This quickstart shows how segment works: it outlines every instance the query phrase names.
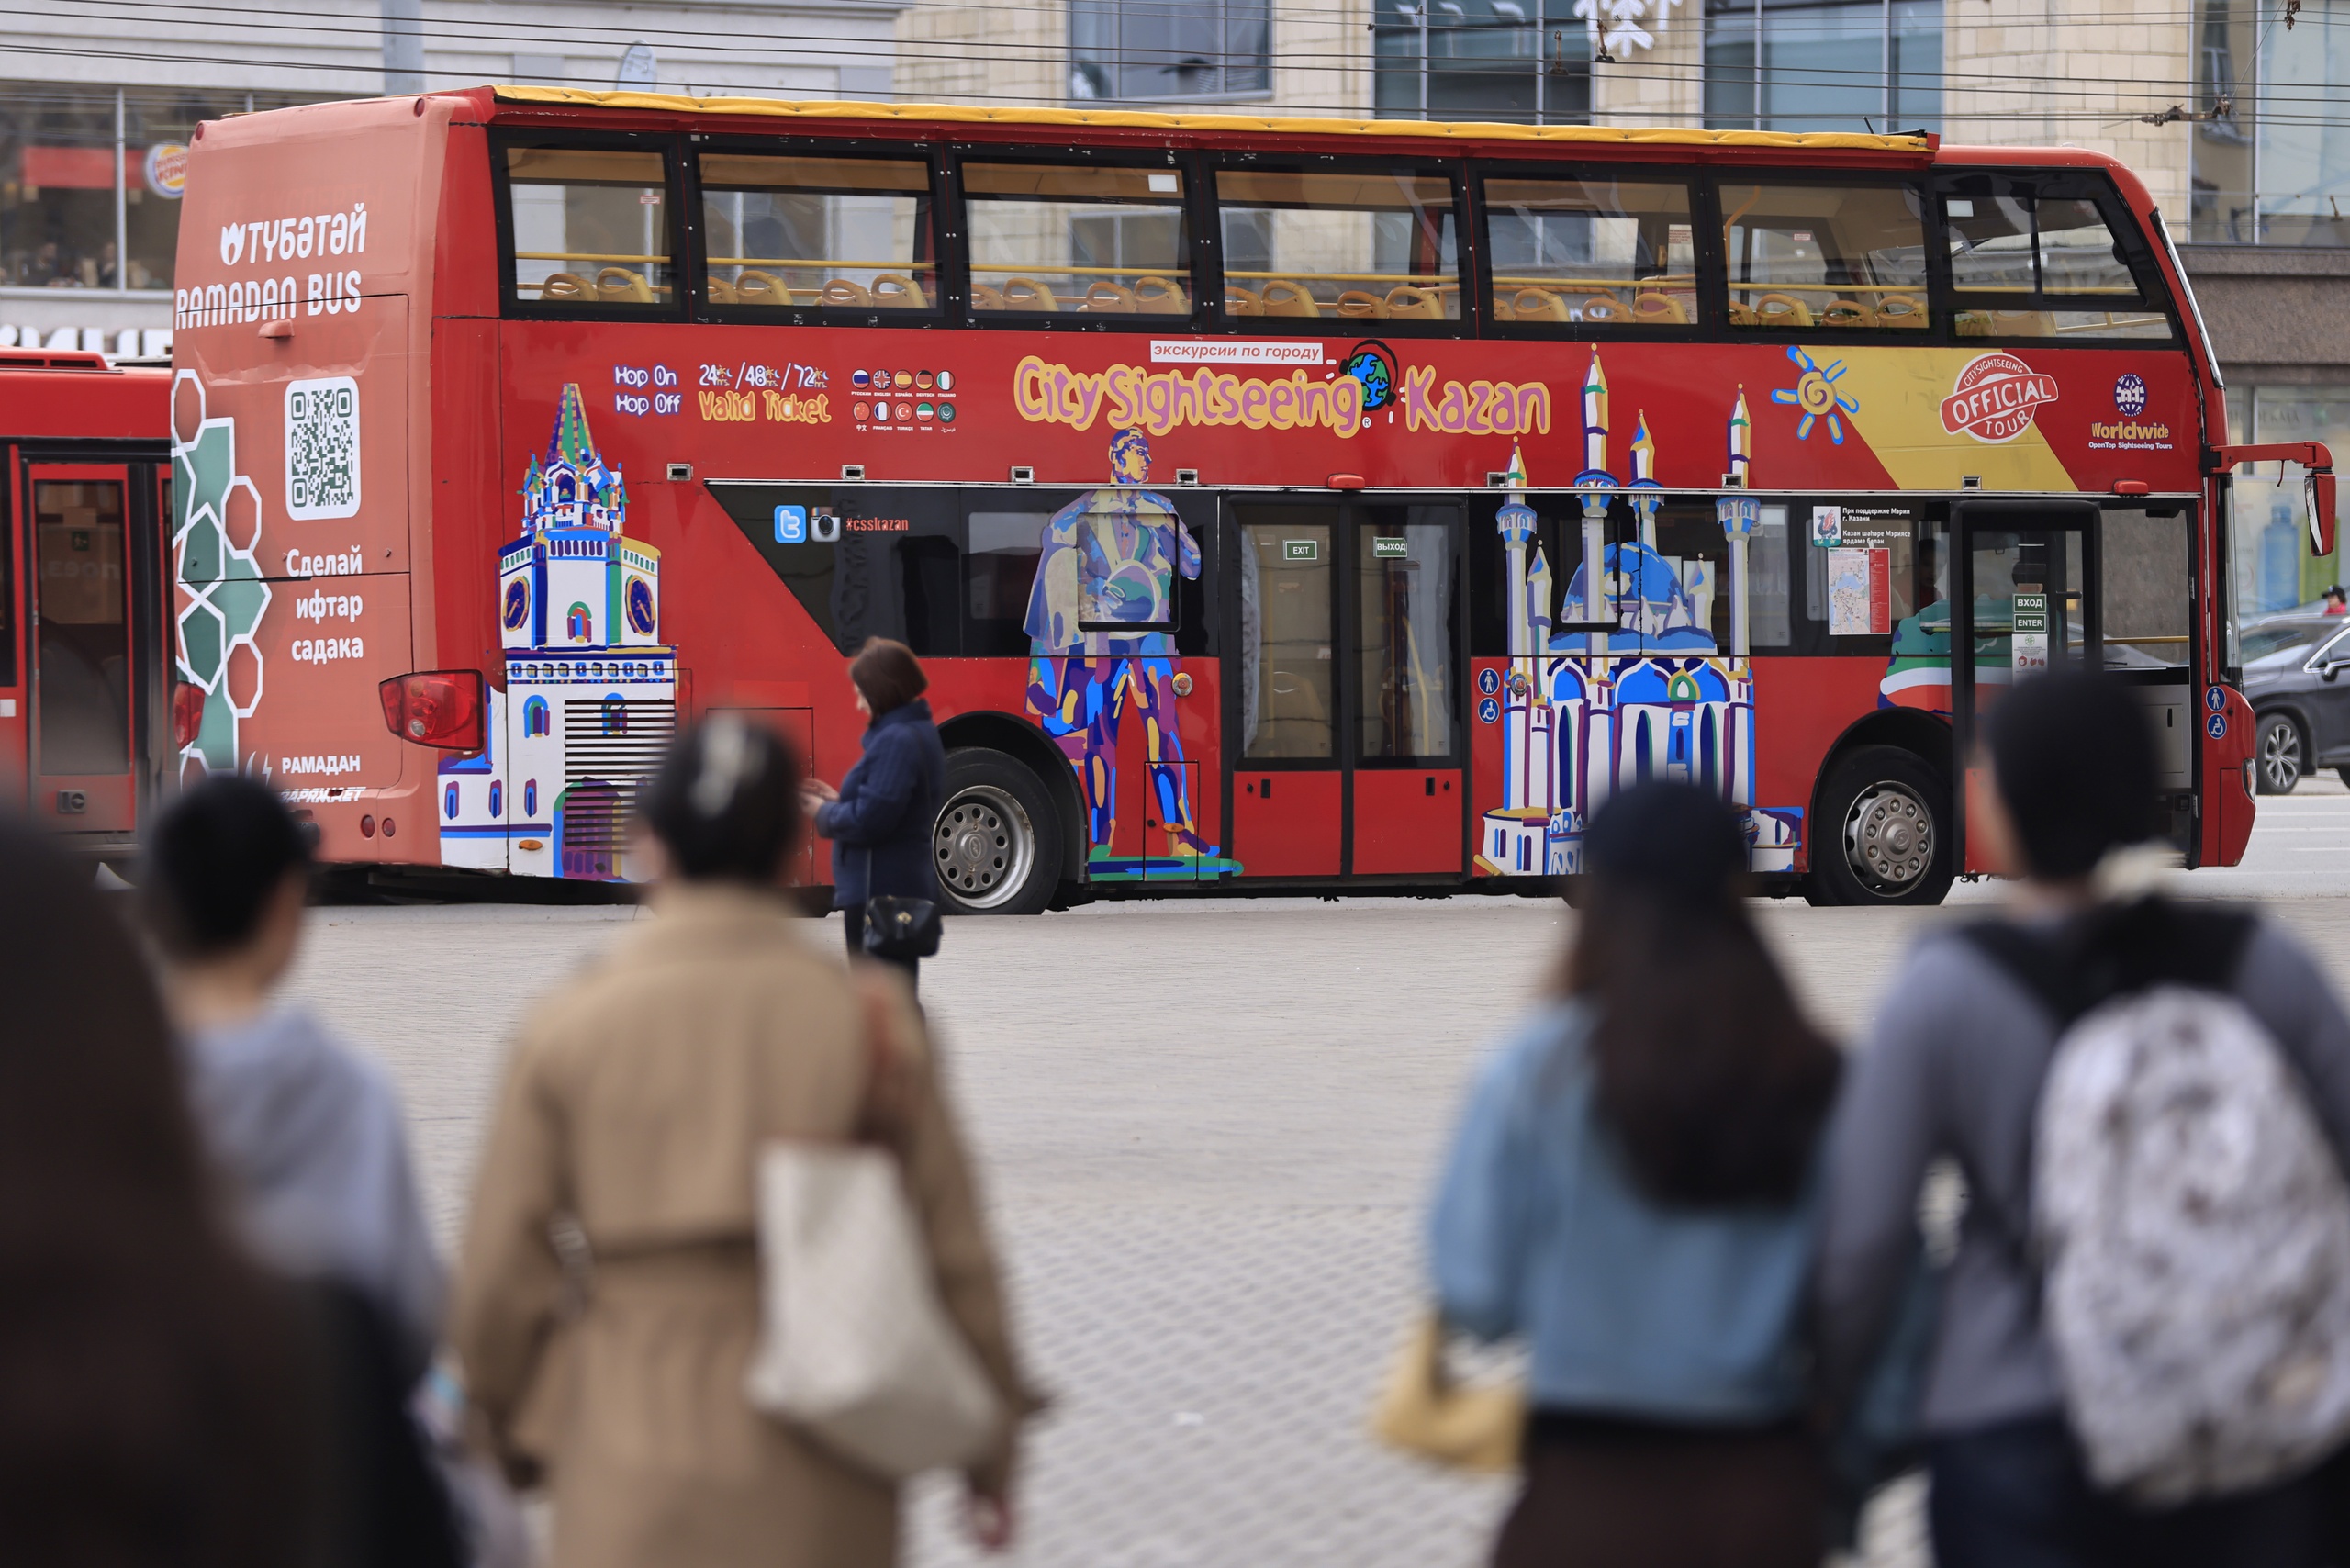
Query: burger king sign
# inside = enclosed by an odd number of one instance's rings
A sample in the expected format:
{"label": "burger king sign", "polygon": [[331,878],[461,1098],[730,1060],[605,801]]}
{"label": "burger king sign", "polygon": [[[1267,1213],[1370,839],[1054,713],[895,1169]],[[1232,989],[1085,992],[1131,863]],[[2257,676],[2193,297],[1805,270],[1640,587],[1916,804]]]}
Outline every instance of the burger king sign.
{"label": "burger king sign", "polygon": [[1959,373],[1951,394],[1940,405],[1944,431],[1954,435],[1962,431],[1986,443],[2002,443],[2014,440],[2032,425],[2037,407],[2058,400],[2058,386],[2053,376],[2031,370],[2022,360],[2009,353],[1990,353],[1973,359]]}

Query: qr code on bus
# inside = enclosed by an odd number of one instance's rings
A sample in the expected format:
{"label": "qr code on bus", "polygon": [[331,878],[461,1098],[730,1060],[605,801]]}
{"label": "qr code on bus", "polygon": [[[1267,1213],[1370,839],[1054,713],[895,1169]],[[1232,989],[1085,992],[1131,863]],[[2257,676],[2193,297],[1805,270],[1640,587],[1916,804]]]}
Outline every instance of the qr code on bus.
{"label": "qr code on bus", "polygon": [[285,393],[286,510],[292,519],[340,519],[356,515],[361,500],[359,408],[356,381],[347,376],[289,382]]}

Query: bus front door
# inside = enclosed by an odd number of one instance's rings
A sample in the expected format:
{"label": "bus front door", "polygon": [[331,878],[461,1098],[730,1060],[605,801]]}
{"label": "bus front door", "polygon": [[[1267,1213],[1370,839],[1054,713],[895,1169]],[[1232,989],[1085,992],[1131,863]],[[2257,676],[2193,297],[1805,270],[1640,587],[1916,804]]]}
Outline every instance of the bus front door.
{"label": "bus front door", "polygon": [[2057,502],[1986,500],[1962,502],[1953,509],[1949,615],[1954,784],[1953,865],[1966,871],[1990,871],[1975,824],[1991,779],[1976,751],[1984,716],[2014,684],[2048,670],[2069,667],[2100,669],[2104,665],[2098,511],[2095,506]]}
{"label": "bus front door", "polygon": [[25,477],[30,523],[28,555],[32,585],[29,624],[30,809],[35,819],[64,832],[128,834],[137,826],[140,698],[132,583],[133,553],[142,521],[152,521],[133,479],[150,474],[145,465],[28,465]]}

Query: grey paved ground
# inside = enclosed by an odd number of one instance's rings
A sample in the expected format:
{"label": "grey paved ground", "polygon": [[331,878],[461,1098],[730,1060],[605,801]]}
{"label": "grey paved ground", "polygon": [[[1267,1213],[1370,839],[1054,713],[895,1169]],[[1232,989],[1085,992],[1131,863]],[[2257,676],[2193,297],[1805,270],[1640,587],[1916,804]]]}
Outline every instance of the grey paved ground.
{"label": "grey paved ground", "polygon": [[[1027,922],[957,921],[923,985],[982,1163],[1032,1360],[1059,1403],[1038,1436],[1017,1562],[1064,1568],[1443,1565],[1475,1562],[1503,1495],[1499,1487],[1430,1474],[1376,1450],[1361,1435],[1368,1397],[1416,1297],[1416,1215],[1462,1085],[1483,1043],[1505,1027],[1561,949],[1572,917],[1553,903],[1467,899],[1103,905]],[[437,1221],[453,1242],[508,1033],[520,1012],[610,941],[633,911],[508,908],[328,909],[318,913],[298,989],[396,1073],[409,1107]],[[2195,892],[2265,897],[2350,980],[2350,794],[2330,779],[2266,807],[2247,867],[2185,879]],[[1861,1028],[1896,958],[1922,923],[1958,917],[1997,890],[1965,887],[1945,909],[1890,914],[1765,903],[1761,916],[1818,1017],[1842,1034]],[[917,1507],[914,1561],[941,1567],[968,1561],[934,1495]],[[1914,1495],[1883,1522],[1877,1562],[1914,1562]],[[1125,976],[1122,990],[1077,988],[1078,975]]]}

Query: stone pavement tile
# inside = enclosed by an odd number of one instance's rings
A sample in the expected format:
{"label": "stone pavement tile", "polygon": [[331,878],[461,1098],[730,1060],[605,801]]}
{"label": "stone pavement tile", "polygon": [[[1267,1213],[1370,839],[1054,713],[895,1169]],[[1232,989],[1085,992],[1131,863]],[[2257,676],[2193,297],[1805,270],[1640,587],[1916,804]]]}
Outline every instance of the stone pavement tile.
{"label": "stone pavement tile", "polygon": [[[1007,1561],[1023,1568],[1211,1568],[1276,1562],[1288,1568],[1465,1567],[1483,1559],[1510,1483],[1446,1474],[1376,1446],[1365,1426],[1374,1391],[1419,1301],[1416,1215],[1402,1209],[1216,1209],[1151,1205],[1106,1210],[1037,1206],[1014,1212],[1005,1228],[1023,1325],[1036,1379],[1056,1402],[1035,1429],[1021,1495],[1021,1543]],[[954,1485],[930,1484],[912,1510],[911,1562],[920,1568],[975,1568],[988,1560],[961,1535]]]}

